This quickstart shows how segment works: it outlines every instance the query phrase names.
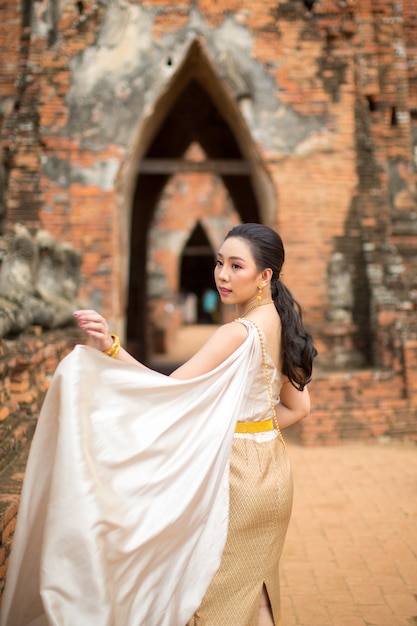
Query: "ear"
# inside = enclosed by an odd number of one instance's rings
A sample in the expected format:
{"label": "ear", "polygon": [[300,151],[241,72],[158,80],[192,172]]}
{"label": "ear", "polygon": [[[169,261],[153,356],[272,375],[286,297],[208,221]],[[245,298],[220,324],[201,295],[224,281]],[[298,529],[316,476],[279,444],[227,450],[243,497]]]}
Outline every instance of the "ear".
{"label": "ear", "polygon": [[269,284],[272,278],[273,274],[273,272],[271,268],[267,268],[263,270],[261,274],[261,279],[264,284],[265,285]]}

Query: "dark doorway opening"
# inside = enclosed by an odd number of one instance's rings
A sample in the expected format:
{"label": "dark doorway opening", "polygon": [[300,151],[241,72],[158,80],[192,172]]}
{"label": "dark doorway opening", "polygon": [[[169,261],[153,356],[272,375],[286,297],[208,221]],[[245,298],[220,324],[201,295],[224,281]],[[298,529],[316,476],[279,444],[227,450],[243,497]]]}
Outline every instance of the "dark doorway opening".
{"label": "dark doorway opening", "polygon": [[208,290],[215,290],[215,284],[213,275],[215,263],[215,255],[204,229],[200,223],[197,223],[185,245],[181,256],[180,271],[180,290],[183,295],[194,293],[197,297],[197,323],[210,323],[215,320],[209,317],[203,307],[203,294]]}
{"label": "dark doorway opening", "polygon": [[[162,192],[170,177],[177,172],[184,171],[185,155],[189,146],[194,142],[199,143],[208,160],[197,165],[201,168],[206,163],[207,171],[220,177],[242,222],[260,222],[260,209],[253,184],[252,167],[232,126],[236,121],[236,112],[221,82],[212,70],[199,45],[195,43],[190,49],[188,57],[179,71],[168,95],[156,105],[154,126],[147,139],[147,149],[142,152],[138,167],[132,210],[130,238],[129,288],[127,307],[127,344],[136,357],[146,362],[147,352],[147,290],[146,262],[148,255],[148,232]],[[213,274],[214,255],[201,224],[190,237],[181,259],[181,283],[178,288],[191,289],[201,294],[202,284],[214,286]],[[242,117],[242,129],[247,129]],[[198,253],[191,252],[193,247],[197,249]]]}

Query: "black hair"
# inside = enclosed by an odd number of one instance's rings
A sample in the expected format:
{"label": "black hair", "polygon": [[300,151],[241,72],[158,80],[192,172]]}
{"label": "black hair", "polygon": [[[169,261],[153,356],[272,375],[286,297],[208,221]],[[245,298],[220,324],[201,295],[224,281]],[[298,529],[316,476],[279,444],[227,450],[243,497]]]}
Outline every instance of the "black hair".
{"label": "black hair", "polygon": [[285,258],[285,253],[282,240],[276,231],[266,226],[255,223],[245,223],[235,227],[227,234],[226,239],[230,237],[239,237],[247,242],[253,255],[259,273],[268,267],[272,270],[271,287],[271,294],[282,324],[281,354],[282,370],[293,386],[301,391],[311,380],[313,361],[317,354],[312,337],[303,324],[301,305],[294,299],[290,291],[280,280],[282,268]]}

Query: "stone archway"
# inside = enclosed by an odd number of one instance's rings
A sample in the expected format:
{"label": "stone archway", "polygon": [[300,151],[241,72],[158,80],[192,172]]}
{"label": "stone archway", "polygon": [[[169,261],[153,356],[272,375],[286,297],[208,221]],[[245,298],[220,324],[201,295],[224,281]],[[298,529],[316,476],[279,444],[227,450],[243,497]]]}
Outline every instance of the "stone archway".
{"label": "stone archway", "polygon": [[[142,125],[137,137],[136,172],[131,178],[132,196],[130,220],[126,220],[126,243],[130,251],[127,292],[127,348],[140,359],[146,360],[150,330],[148,326],[149,304],[148,300],[149,234],[158,209],[164,201],[165,191],[172,180],[182,180],[195,194],[196,213],[190,216],[188,222],[179,224],[175,217],[181,215],[182,209],[171,202],[168,222],[172,229],[166,233],[171,249],[177,251],[177,264],[184,243],[191,233],[199,214],[211,225],[215,246],[219,244],[236,218],[214,215],[212,206],[201,207],[205,204],[201,199],[207,189],[207,176],[212,182],[212,189],[220,183],[225,193],[224,207],[232,205],[238,221],[272,223],[276,215],[275,196],[273,186],[262,164],[254,142],[236,102],[230,95],[221,79],[217,75],[199,42],[195,41],[191,46],[180,68],[153,109],[153,114]],[[198,145],[200,152],[199,159],[189,158],[188,152],[191,145]],[[216,197],[212,203],[218,207],[218,202]]]}

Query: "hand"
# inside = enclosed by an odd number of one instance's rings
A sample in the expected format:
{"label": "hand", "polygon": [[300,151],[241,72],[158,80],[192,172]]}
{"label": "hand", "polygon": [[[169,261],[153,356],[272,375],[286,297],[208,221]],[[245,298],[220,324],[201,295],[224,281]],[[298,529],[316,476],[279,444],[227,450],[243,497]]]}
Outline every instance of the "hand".
{"label": "hand", "polygon": [[73,314],[77,320],[79,327],[87,333],[94,341],[97,347],[100,351],[104,351],[111,347],[113,343],[113,340],[109,331],[107,323],[105,319],[100,314],[93,310],[76,310]]}

